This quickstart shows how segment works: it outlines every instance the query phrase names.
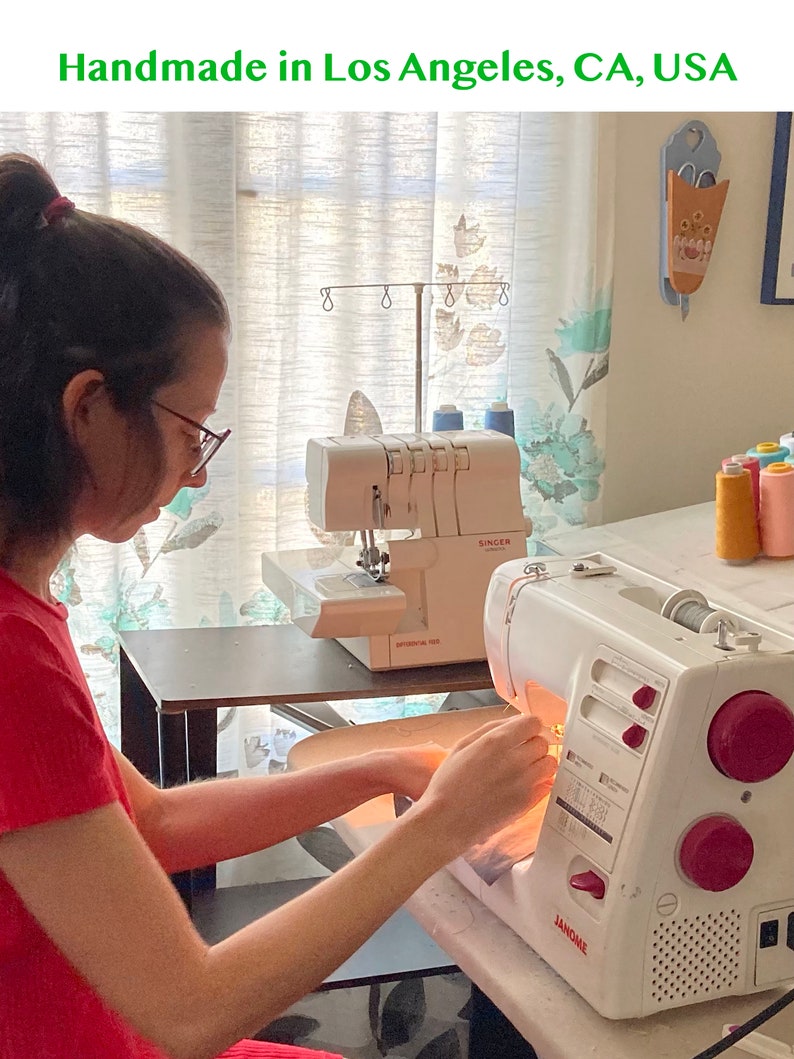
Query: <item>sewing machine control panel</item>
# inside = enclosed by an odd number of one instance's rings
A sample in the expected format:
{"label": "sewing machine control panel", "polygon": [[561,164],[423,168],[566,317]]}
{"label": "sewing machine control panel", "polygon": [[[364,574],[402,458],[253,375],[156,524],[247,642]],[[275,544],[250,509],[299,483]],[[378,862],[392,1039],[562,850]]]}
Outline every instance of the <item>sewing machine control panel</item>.
{"label": "sewing machine control panel", "polygon": [[586,689],[567,718],[565,745],[547,818],[550,824],[606,871],[612,868],[669,682],[666,678],[604,644],[600,644],[590,666]]}

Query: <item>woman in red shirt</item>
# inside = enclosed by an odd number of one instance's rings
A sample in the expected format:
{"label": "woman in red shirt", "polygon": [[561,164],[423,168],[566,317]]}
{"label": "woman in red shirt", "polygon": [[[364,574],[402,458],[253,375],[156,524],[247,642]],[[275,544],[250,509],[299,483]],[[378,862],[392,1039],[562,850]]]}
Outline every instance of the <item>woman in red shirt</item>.
{"label": "woman in red shirt", "polygon": [[[222,295],[204,273],[178,252],[139,228],[77,210],[38,163],[23,155],[0,155],[0,909],[0,1056],[5,1059],[209,1059],[230,1048],[234,1056],[319,1056],[316,1052],[244,1040],[317,985],[353,952],[436,870],[527,809],[547,792],[555,766],[536,720],[522,716],[487,727],[443,755],[420,749],[376,754],[289,774],[156,789],[111,746],[104,733],[66,628],[66,609],[50,596],[49,579],[66,549],[83,533],[119,543],[156,518],[181,488],[204,485],[207,462],[224,438],[200,426],[214,410],[227,365],[228,315]],[[207,946],[195,931],[168,874],[256,851],[341,814],[375,795],[396,790],[419,799],[380,842],[315,888],[216,945]]]}

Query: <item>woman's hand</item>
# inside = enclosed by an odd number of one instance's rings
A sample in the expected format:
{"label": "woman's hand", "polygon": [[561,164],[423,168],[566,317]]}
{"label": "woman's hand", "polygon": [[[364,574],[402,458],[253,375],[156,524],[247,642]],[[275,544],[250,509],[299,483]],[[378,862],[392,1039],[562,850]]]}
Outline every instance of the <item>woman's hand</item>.
{"label": "woman's hand", "polygon": [[415,801],[423,795],[436,770],[448,755],[449,751],[434,742],[419,745],[392,749],[383,753],[386,784],[391,794],[407,796]]}
{"label": "woman's hand", "polygon": [[557,762],[548,752],[548,743],[542,735],[542,725],[538,719],[528,714],[488,723],[460,740],[440,764],[428,784],[424,797],[412,811],[422,810],[433,814],[434,825],[453,839],[460,853],[470,846],[479,843],[529,810],[548,794],[554,779]]}

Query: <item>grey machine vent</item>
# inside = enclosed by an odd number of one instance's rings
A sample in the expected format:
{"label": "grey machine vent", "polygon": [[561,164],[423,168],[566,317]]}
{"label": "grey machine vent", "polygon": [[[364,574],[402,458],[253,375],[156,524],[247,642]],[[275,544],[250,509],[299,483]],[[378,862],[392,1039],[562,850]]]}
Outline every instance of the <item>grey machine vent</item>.
{"label": "grey machine vent", "polygon": [[733,910],[670,921],[660,921],[652,933],[650,997],[660,1008],[674,1006],[733,992],[740,978],[741,950],[741,914]]}

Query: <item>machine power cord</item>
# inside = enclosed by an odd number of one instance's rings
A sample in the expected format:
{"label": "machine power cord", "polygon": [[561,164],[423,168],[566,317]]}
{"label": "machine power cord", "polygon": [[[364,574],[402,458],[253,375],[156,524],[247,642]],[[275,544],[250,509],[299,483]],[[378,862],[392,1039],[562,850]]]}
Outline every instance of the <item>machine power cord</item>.
{"label": "machine power cord", "polygon": [[735,1044],[755,1030],[765,1022],[794,1001],[794,989],[787,992],[726,1036],[696,1055],[691,1059],[712,1059],[726,1051]]}

